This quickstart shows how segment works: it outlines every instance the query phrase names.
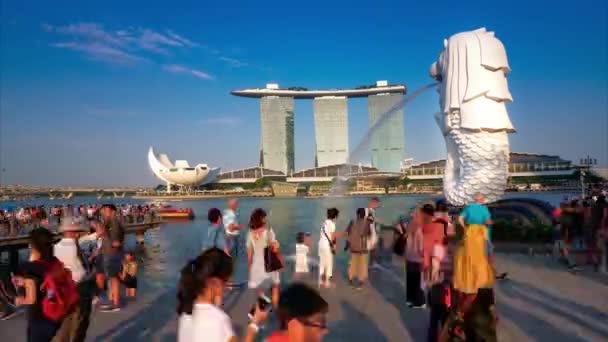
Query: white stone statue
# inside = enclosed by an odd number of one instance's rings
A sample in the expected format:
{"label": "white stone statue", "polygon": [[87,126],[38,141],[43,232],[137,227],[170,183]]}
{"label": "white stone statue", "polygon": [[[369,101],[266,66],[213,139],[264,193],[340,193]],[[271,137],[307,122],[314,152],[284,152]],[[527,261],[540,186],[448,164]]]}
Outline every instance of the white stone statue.
{"label": "white stone statue", "polygon": [[509,156],[509,143],[507,134],[515,132],[505,106],[512,98],[507,85],[506,74],[510,71],[504,46],[495,36],[493,32],[487,32],[485,27],[477,30],[455,34],[444,42],[444,50],[440,53],[438,61],[431,65],[430,76],[439,81],[440,111],[436,116],[436,120],[446,140],[447,156],[444,180],[444,191],[447,201],[454,205],[464,205],[473,202],[475,193],[480,192],[490,202],[497,200],[503,195],[507,184]]}

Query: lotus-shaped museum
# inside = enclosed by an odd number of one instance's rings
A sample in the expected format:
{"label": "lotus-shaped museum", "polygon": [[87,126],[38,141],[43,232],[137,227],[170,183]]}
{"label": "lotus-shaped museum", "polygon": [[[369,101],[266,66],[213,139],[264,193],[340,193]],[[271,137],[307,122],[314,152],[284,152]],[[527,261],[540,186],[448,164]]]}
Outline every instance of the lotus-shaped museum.
{"label": "lotus-shaped museum", "polygon": [[211,168],[206,164],[198,164],[192,168],[186,160],[176,160],[173,165],[166,154],[160,154],[158,157],[151,146],[148,153],[148,159],[149,165],[154,174],[161,180],[167,183],[169,192],[170,185],[177,185],[183,187],[191,187],[209,183],[214,181],[220,171],[220,168]]}

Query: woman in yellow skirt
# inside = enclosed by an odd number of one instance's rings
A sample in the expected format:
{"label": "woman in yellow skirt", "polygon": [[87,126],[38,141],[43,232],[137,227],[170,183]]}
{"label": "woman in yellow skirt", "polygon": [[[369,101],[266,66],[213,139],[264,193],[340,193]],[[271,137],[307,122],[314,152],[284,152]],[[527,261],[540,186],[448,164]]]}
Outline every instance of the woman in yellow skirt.
{"label": "woman in yellow skirt", "polygon": [[476,294],[480,288],[490,288],[494,285],[495,277],[493,269],[489,261],[488,254],[488,230],[485,225],[477,224],[470,224],[465,227],[463,239],[454,256],[454,270],[453,281],[455,289],[465,294]]}
{"label": "woman in yellow skirt", "polygon": [[480,289],[491,289],[495,281],[494,271],[489,259],[491,248],[488,227],[492,223],[489,211],[485,205],[483,196],[478,193],[475,197],[475,202],[465,207],[459,217],[459,223],[464,229],[463,239],[454,256],[453,284],[458,296],[456,311],[449,321],[445,328],[451,327],[449,333],[452,337],[452,341],[464,340],[464,318],[474,302]]}

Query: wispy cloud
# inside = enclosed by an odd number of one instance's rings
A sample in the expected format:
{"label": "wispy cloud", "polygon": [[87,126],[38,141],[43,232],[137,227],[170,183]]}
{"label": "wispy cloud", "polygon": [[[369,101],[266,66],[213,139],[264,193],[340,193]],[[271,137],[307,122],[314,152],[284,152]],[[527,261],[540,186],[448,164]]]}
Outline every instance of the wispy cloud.
{"label": "wispy cloud", "polygon": [[213,77],[207,73],[199,70],[190,68],[180,65],[174,64],[170,64],[172,65],[164,65],[163,68],[166,71],[171,73],[182,74],[189,74],[198,78],[208,80],[213,80]]}
{"label": "wispy cloud", "polygon": [[219,117],[203,119],[204,120],[199,121],[199,124],[204,125],[236,125],[242,123],[242,119],[241,119],[237,117],[219,116]]}
{"label": "wispy cloud", "polygon": [[131,54],[125,51],[97,42],[73,42],[66,42],[52,43],[51,46],[70,50],[83,52],[84,54],[93,59],[109,63],[122,64],[131,64],[139,62],[146,61],[146,58],[137,55]]}
{"label": "wispy cloud", "polygon": [[75,24],[71,24],[66,26],[54,26],[47,24],[43,24],[43,28],[45,31],[65,35],[69,35],[87,39],[95,42],[108,44],[109,45],[114,45],[123,46],[127,44],[127,42],[109,32],[105,31],[102,26],[94,23],[79,23]]}
{"label": "wispy cloud", "polygon": [[238,60],[237,59],[223,56],[220,56],[219,59],[220,60],[225,62],[231,66],[235,68],[239,68],[244,67],[250,65],[246,62],[245,62]]}
{"label": "wispy cloud", "polygon": [[[175,49],[184,49],[196,47],[198,44],[168,29],[166,34],[146,28],[137,28],[129,27],[112,31],[105,29],[101,24],[83,22],[64,26],[55,26],[48,24],[43,24],[42,29],[47,32],[63,36],[67,36],[71,37],[74,44],[56,43],[51,45],[57,47],[69,48],[76,50],[87,52],[86,46],[94,45],[99,49],[100,46],[105,46],[108,50],[121,51],[125,54],[132,56],[136,56],[138,60],[146,59],[135,55],[139,54],[150,53],[168,56],[172,54]],[[73,48],[76,44],[81,48]]]}
{"label": "wispy cloud", "polygon": [[185,46],[192,47],[198,47],[200,44],[194,42],[182,36],[177,34],[174,32],[170,30],[167,30],[167,34],[173,39],[181,43]]}
{"label": "wispy cloud", "polygon": [[[88,58],[108,63],[126,65],[132,65],[146,61],[161,65],[164,70],[172,73],[183,74],[188,74],[197,78],[209,80],[213,78],[209,73],[180,65],[177,61],[167,65],[168,62],[159,62],[157,58],[168,59],[177,59],[180,51],[194,49],[200,53],[213,56],[212,58],[235,69],[247,67],[269,72],[270,68],[259,66],[230,56],[231,54],[219,50],[213,47],[201,44],[181,35],[170,29],[162,31],[138,27],[123,27],[108,29],[101,24],[89,22],[81,22],[62,26],[56,26],[46,23],[42,24],[42,30],[60,38],[49,46],[80,52]],[[237,52],[241,49],[233,49],[233,52]]]}

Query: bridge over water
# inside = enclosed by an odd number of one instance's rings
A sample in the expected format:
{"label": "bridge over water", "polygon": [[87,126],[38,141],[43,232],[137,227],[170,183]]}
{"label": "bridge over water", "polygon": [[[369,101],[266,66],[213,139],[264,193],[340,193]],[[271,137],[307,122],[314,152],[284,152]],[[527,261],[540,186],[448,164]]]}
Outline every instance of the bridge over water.
{"label": "bridge over water", "polygon": [[31,197],[35,197],[48,196],[51,200],[56,199],[69,199],[77,195],[94,195],[99,199],[106,197],[123,198],[127,196],[131,196],[138,192],[149,190],[144,188],[122,187],[110,187],[106,188],[94,187],[60,187],[38,186],[22,186],[0,185],[0,200],[7,200]]}

